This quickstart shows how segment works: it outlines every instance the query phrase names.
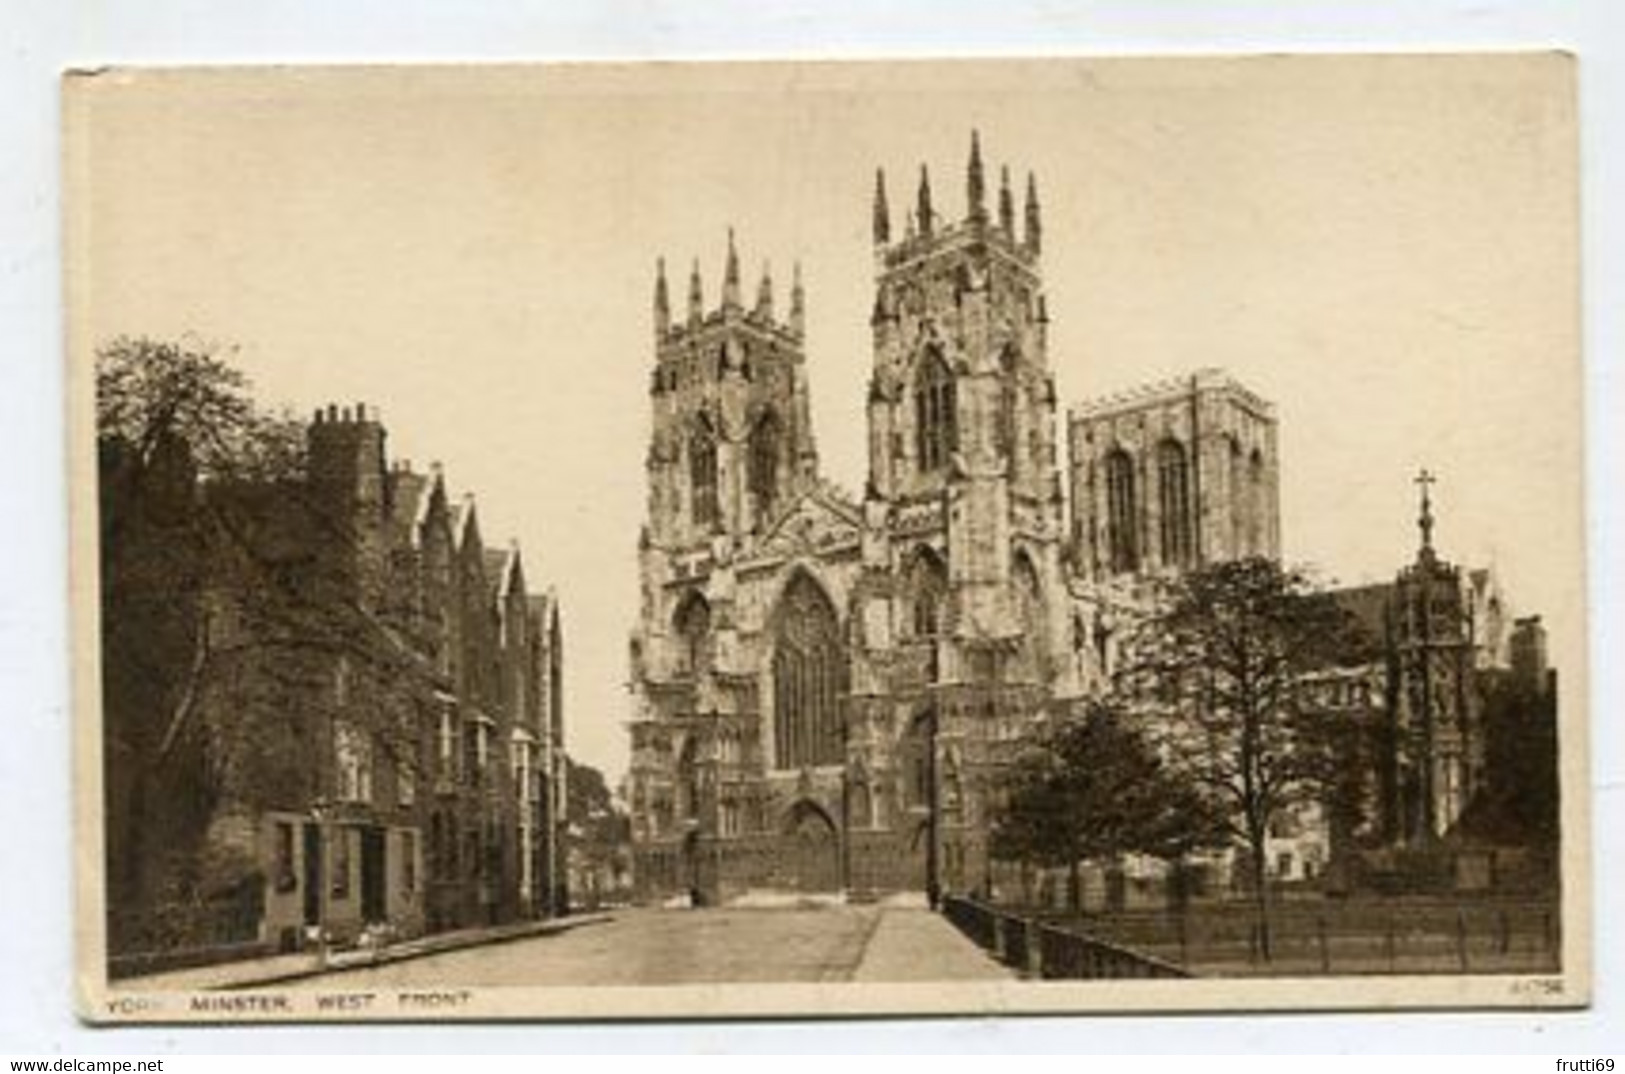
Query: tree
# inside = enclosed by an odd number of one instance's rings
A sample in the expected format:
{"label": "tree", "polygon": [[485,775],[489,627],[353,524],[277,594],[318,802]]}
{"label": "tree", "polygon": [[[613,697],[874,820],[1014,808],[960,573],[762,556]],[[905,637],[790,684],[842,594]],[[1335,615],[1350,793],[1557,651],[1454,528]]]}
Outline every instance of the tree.
{"label": "tree", "polygon": [[1065,866],[1069,872],[1069,902],[1074,913],[1081,909],[1080,864],[1085,859],[1111,860],[1126,854],[1141,854],[1175,862],[1195,850],[1216,845],[1223,835],[1202,798],[1170,772],[1151,744],[1116,711],[1102,704],[1093,704],[1051,726],[1015,763],[1008,775],[1006,803],[996,816],[993,845],[996,856],[1051,867]]}
{"label": "tree", "polygon": [[1311,674],[1361,655],[1352,620],[1329,594],[1316,590],[1307,574],[1259,557],[1204,566],[1170,582],[1155,611],[1133,633],[1117,686],[1125,700],[1143,713],[1170,765],[1214,805],[1233,838],[1243,849],[1257,909],[1260,951],[1267,960],[1271,951],[1266,842],[1271,826],[1290,811],[1321,799],[1337,766],[1330,725],[1313,717]]}
{"label": "tree", "polygon": [[249,379],[222,356],[223,346],[195,341],[180,343],[140,337],[118,337],[98,350],[96,394],[98,439],[121,442],[141,469],[150,466],[167,445],[184,442],[198,471],[204,478],[274,480],[297,476],[304,463],[304,432],[301,423],[290,415],[265,413],[251,400]]}
{"label": "tree", "polygon": [[619,808],[602,774],[598,769],[567,758],[568,767],[566,812],[567,852],[578,866],[581,880],[590,886],[590,890],[572,893],[572,899],[581,898],[591,907],[605,899],[620,897],[629,871],[630,821],[625,812]]}

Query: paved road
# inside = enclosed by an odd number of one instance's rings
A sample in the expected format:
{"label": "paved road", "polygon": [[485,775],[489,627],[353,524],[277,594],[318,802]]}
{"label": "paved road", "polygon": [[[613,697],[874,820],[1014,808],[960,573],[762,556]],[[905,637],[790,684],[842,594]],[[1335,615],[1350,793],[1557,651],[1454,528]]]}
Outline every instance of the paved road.
{"label": "paved road", "polygon": [[952,980],[997,979],[1009,974],[934,913],[914,908],[828,906],[816,908],[678,910],[634,910],[617,913],[612,920],[559,933],[332,974],[298,983],[295,987],[375,987],[648,985],[694,983]]}

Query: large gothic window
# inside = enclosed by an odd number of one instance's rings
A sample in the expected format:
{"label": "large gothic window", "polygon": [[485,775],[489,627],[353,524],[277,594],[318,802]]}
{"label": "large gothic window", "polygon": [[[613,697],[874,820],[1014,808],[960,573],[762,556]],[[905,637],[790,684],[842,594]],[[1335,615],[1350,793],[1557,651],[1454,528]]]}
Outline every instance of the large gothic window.
{"label": "large gothic window", "polygon": [[776,768],[785,769],[842,762],[839,705],[845,686],[845,658],[834,608],[820,588],[806,574],[797,574],[785,591],[778,609],[774,657],[772,663]]}
{"label": "large gothic window", "polygon": [[947,465],[951,454],[957,447],[957,414],[956,393],[952,372],[939,351],[932,349],[923,354],[915,387],[915,423],[917,464],[921,472],[937,471]]}
{"label": "large gothic window", "polygon": [[1111,570],[1119,572],[1138,570],[1139,552],[1137,537],[1138,510],[1134,466],[1133,461],[1126,451],[1117,448],[1106,457],[1106,471],[1108,519],[1108,544]]}
{"label": "large gothic window", "polygon": [[683,601],[677,612],[674,623],[677,635],[676,670],[680,676],[692,676],[703,672],[709,664],[709,649],[711,629],[711,616],[709,607],[705,599],[696,593],[691,595]]}
{"label": "large gothic window", "polygon": [[758,517],[765,521],[775,508],[778,497],[778,475],[782,438],[781,425],[775,413],[768,411],[757,423],[750,436],[748,458],[748,485],[756,506]]}
{"label": "large gothic window", "polygon": [[691,437],[689,454],[692,513],[695,525],[702,528],[709,528],[715,525],[719,516],[717,486],[717,452],[715,440],[708,428],[701,426]]}
{"label": "large gothic window", "polygon": [[1176,440],[1166,439],[1159,445],[1157,455],[1159,484],[1160,534],[1163,563],[1168,566],[1186,567],[1194,560],[1194,532],[1191,499],[1190,464],[1185,448]]}

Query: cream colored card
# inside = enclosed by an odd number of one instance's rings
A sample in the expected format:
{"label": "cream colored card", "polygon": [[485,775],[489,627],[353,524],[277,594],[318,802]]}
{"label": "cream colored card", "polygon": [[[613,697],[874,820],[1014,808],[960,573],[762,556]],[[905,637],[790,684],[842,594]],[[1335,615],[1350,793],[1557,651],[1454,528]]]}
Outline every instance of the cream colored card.
{"label": "cream colored card", "polygon": [[[1591,960],[1576,88],[1572,56],[1529,54],[104,70],[64,76],[80,1012],[93,1021],[789,1016],[857,1014],[1575,1006],[1589,1002]],[[1224,721],[1217,692],[1136,714],[1145,750],[1093,737],[1039,824],[1018,825],[1022,776],[1057,727],[1111,703],[1167,595],[1244,563],[1300,565],[1363,630],[1364,644],[1267,682],[1292,700],[1245,734]],[[1146,847],[1194,832],[1193,787],[1226,833],[1174,854]],[[1333,763],[1300,773],[1313,742]],[[1220,653],[1201,672],[1232,683]]]}

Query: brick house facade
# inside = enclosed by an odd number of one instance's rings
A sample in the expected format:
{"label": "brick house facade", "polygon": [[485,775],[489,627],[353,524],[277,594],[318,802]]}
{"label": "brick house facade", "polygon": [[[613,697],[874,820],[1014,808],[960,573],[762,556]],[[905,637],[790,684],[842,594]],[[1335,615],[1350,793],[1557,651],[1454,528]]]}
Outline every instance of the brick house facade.
{"label": "brick house facade", "polygon": [[119,443],[104,443],[102,454],[103,689],[110,952],[114,958],[180,950],[292,949],[323,933],[335,943],[351,942],[368,928],[397,936],[547,915],[563,903],[563,872],[555,861],[563,754],[561,629],[556,599],[530,593],[520,550],[485,548],[472,496],[453,504],[438,465],[425,474],[387,459],[382,422],[360,407],[319,410],[308,427],[304,472],[275,480],[204,481],[192,469],[186,444],[174,441],[143,463]]}

